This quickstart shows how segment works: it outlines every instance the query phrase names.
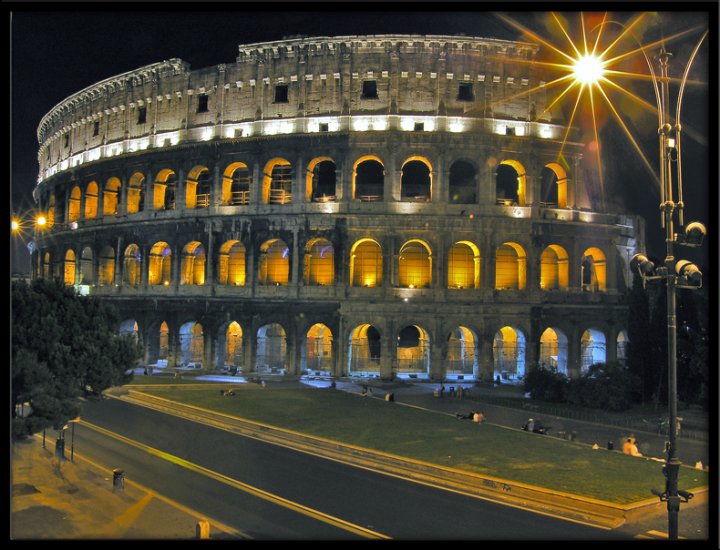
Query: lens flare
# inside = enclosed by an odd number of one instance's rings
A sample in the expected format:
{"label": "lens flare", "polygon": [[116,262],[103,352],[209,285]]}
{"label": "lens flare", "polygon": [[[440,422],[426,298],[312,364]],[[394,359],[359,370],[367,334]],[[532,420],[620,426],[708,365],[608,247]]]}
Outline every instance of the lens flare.
{"label": "lens flare", "polygon": [[574,78],[584,84],[593,84],[599,81],[605,72],[604,69],[603,64],[599,59],[592,55],[585,55],[576,60],[573,70]]}

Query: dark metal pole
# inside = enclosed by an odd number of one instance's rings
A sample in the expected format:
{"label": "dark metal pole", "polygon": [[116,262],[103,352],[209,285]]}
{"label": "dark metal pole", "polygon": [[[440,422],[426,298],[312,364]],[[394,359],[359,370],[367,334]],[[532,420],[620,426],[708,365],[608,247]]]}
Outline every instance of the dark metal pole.
{"label": "dark metal pole", "polygon": [[71,440],[71,462],[74,462],[74,432],[75,422],[72,423]]}
{"label": "dark metal pole", "polygon": [[663,49],[658,56],[661,76],[661,126],[659,130],[661,157],[661,184],[664,190],[664,201],[661,205],[664,215],[666,234],[666,253],[665,265],[667,272],[666,278],[667,292],[667,327],[668,401],[669,417],[666,471],[667,479],[666,487],[668,518],[668,538],[676,541],[678,537],[678,516],[680,504],[678,493],[678,477],[680,462],[676,456],[677,395],[676,329],[676,286],[675,263],[673,246],[675,239],[673,221],[675,205],[673,201],[670,148],[668,142],[672,128],[669,122],[668,104],[669,96],[668,63],[670,55]]}

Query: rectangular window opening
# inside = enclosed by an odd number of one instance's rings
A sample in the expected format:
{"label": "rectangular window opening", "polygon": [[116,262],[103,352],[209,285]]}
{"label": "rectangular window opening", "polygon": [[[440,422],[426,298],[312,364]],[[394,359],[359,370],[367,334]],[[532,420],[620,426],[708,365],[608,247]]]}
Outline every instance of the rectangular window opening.
{"label": "rectangular window opening", "polygon": [[146,119],[147,111],[146,107],[141,107],[138,109],[138,113],[137,124],[142,124],[146,123]]}
{"label": "rectangular window opening", "polygon": [[209,112],[208,111],[208,96],[204,94],[198,95],[197,113]]}
{"label": "rectangular window opening", "polygon": [[414,131],[424,131],[424,122],[415,122],[414,127]]}
{"label": "rectangular window opening", "polygon": [[275,85],[275,98],[274,103],[288,103],[288,85],[283,84],[281,85]]}
{"label": "rectangular window opening", "polygon": [[457,100],[462,101],[474,101],[473,87],[472,83],[463,82],[459,84]]}
{"label": "rectangular window opening", "polygon": [[376,80],[364,80],[362,84],[362,92],[361,99],[378,99],[377,86]]}
{"label": "rectangular window opening", "polygon": [[99,134],[99,125],[100,125],[99,121],[95,121],[94,123],[93,130],[93,136],[98,136]]}

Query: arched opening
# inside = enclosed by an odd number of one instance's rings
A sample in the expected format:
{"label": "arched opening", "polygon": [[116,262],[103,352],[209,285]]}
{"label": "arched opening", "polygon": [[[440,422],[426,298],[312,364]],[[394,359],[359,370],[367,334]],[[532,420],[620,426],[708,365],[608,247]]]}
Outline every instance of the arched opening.
{"label": "arched opening", "polygon": [[550,163],[543,168],[541,172],[541,195],[539,203],[541,207],[552,207],[567,208],[567,175],[564,169],[558,163]]}
{"label": "arched opening", "polygon": [[494,377],[500,376],[503,380],[515,381],[519,380],[525,375],[525,338],[522,332],[510,326],[505,326],[498,331],[495,335],[493,343],[494,371]]}
{"label": "arched opening", "polygon": [[204,358],[204,338],[203,327],[199,323],[193,322],[187,322],[180,327],[179,338],[180,336],[180,367],[202,367]]}
{"label": "arched opening", "polygon": [[569,270],[568,255],[564,248],[557,245],[550,245],[541,253],[540,280],[540,288],[543,290],[567,290],[568,286],[568,276]]}
{"label": "arched opening", "polygon": [[367,156],[358,159],[353,168],[353,183],[352,187],[353,191],[352,198],[358,200],[366,202],[383,200],[384,180],[385,175],[384,171],[384,167],[380,159],[374,156]]}
{"label": "arched opening", "polygon": [[83,285],[94,285],[93,261],[94,261],[92,248],[88,247],[84,247],[81,253],[80,262],[79,279],[78,284]]}
{"label": "arched opening", "polygon": [[167,169],[162,169],[157,175],[154,186],[153,207],[157,210],[172,210],[176,208],[177,176],[174,171]]}
{"label": "arched opening", "polygon": [[382,250],[379,243],[371,239],[363,239],[356,242],[351,249],[350,270],[350,284],[354,287],[374,287],[382,285]]}
{"label": "arched opening", "polygon": [[428,245],[422,241],[417,241],[413,240],[406,243],[401,247],[398,262],[398,283],[400,287],[409,288],[426,288],[431,286],[432,262],[431,252]]}
{"label": "arched opening", "polygon": [[325,157],[312,159],[307,168],[306,185],[306,200],[309,202],[327,202],[336,200],[336,166],[332,159]]}
{"label": "arched opening", "polygon": [[526,287],[526,257],[524,249],[518,243],[504,243],[496,249],[496,271],[495,290],[524,290]]}
{"label": "arched opening", "polygon": [[539,367],[544,368],[553,369],[560,373],[567,375],[568,357],[568,340],[565,334],[557,328],[547,328],[542,334],[540,340],[540,346]]}
{"label": "arched opening", "polygon": [[619,364],[625,365],[627,360],[627,349],[629,341],[628,335],[626,330],[621,330],[618,334],[616,340],[616,358]]}
{"label": "arched opening", "polygon": [[285,242],[280,239],[274,239],[265,242],[260,249],[258,272],[258,284],[263,285],[287,285],[289,282],[289,272],[290,266],[289,249]]}
{"label": "arched opening", "polygon": [[93,219],[97,217],[98,213],[98,185],[95,181],[91,181],[86,187],[85,198],[85,202],[84,219]]}
{"label": "arched opening", "polygon": [[331,243],[326,239],[312,239],[306,247],[304,260],[303,279],[304,283],[308,285],[321,286],[333,285],[334,281],[334,249]]}
{"label": "arched opening", "polygon": [[187,244],[183,249],[181,259],[181,272],[180,285],[203,285],[205,281],[205,264],[206,260],[204,248],[201,243],[195,241]]}
{"label": "arched opening", "polygon": [[403,165],[401,173],[401,200],[405,201],[424,202],[430,202],[432,197],[432,167],[427,159],[420,157],[413,157]]}
{"label": "arched opening", "polygon": [[448,253],[448,289],[455,289],[480,288],[480,251],[476,245],[468,241],[460,241],[455,243]]}
{"label": "arched opening", "polygon": [[48,204],[46,222],[46,226],[48,229],[52,228],[54,224],[56,208],[55,209],[56,203],[56,199],[54,194],[51,194],[48,200]]}
{"label": "arched opening", "polygon": [[218,357],[217,364],[221,369],[235,373],[243,370],[244,361],[243,332],[241,327],[238,322],[234,321],[228,323],[226,328],[220,330],[218,335],[217,350]]}
{"label": "arched opening", "polygon": [[144,206],[144,193],[145,177],[141,172],[136,172],[131,177],[128,184],[127,197],[127,210],[128,214],[137,213],[143,210]]}
{"label": "arched opening", "polygon": [[430,363],[430,341],[428,333],[422,328],[416,325],[410,325],[399,331],[397,345],[397,373],[399,376],[408,375],[412,377],[419,375],[425,375],[429,373]]}
{"label": "arched opening", "polygon": [[42,277],[46,280],[50,280],[52,277],[52,269],[51,254],[47,251],[43,256],[42,273]]}
{"label": "arched opening", "polygon": [[381,339],[380,334],[376,328],[369,324],[364,324],[355,328],[351,333],[349,338],[348,355],[348,369],[350,375],[372,376],[379,375],[380,370],[381,348]]}
{"label": "arched opening", "polygon": [[452,204],[474,204],[477,200],[477,183],[476,178],[477,172],[475,167],[470,163],[466,161],[456,161],[451,166],[449,172],[449,202]]}
{"label": "arched opening", "polygon": [[121,184],[120,179],[113,177],[108,179],[105,185],[103,196],[103,216],[114,216],[118,214],[118,207]]}
{"label": "arched opening", "polygon": [[218,283],[224,285],[245,286],[246,280],[246,251],[244,245],[235,239],[224,243],[220,248],[218,262]]}
{"label": "arched opening", "polygon": [[302,350],[302,369],[317,375],[330,373],[332,369],[333,355],[332,349],[333,339],[332,333],[326,325],[318,323],[312,326],[308,331],[306,335],[305,345]]}
{"label": "arched opening", "polygon": [[99,260],[98,281],[99,286],[113,285],[115,276],[115,252],[113,248],[109,246],[105,246],[101,251]]}
{"label": "arched opening", "polygon": [[211,192],[211,187],[210,172],[208,168],[204,166],[196,166],[189,172],[186,184],[186,209],[202,208],[206,208],[210,206]]}
{"label": "arched opening", "polygon": [[267,163],[263,171],[262,202],[265,204],[288,204],[292,202],[292,167],[289,161],[281,158],[275,158]]}
{"label": "arched opening", "polygon": [[120,323],[119,330],[119,334],[122,336],[131,336],[137,341],[139,338],[139,333],[138,326],[137,322],[133,319],[128,319]]}
{"label": "arched opening", "polygon": [[450,334],[447,341],[447,348],[445,357],[446,373],[446,377],[450,379],[462,379],[473,378],[477,377],[478,361],[477,338],[473,331],[466,327],[462,326],[457,326]]}
{"label": "arched opening", "polygon": [[172,252],[170,246],[165,242],[157,242],[152,247],[149,254],[148,271],[148,285],[169,285],[171,281],[171,272]]}
{"label": "arched opening", "polygon": [[123,266],[123,283],[132,286],[139,286],[141,279],[141,267],[142,257],[138,245],[134,244],[130,244],[125,250]]}
{"label": "arched opening", "polygon": [[68,286],[74,286],[76,279],[76,255],[72,249],[68,249],[66,252],[64,262],[64,274],[63,276],[64,284]]}
{"label": "arched opening", "polygon": [[276,323],[262,326],[258,331],[257,336],[257,351],[256,372],[285,374],[286,346],[286,334],[284,328]]}
{"label": "arched opening", "polygon": [[526,180],[525,169],[519,162],[511,160],[506,160],[501,162],[498,166],[496,174],[496,200],[497,204],[506,206],[515,205],[525,206]]}
{"label": "arched opening", "polygon": [[586,292],[606,291],[606,261],[604,253],[598,248],[593,247],[586,250],[583,254],[581,262],[582,290]]}
{"label": "arched opening", "polygon": [[596,329],[588,329],[582,334],[581,341],[581,347],[580,351],[581,359],[581,373],[586,373],[591,365],[598,364],[606,362],[606,340],[603,332]]}
{"label": "arched opening", "polygon": [[74,186],[71,191],[70,196],[68,201],[67,220],[69,222],[77,221],[79,219],[80,215],[81,191],[79,186]]}
{"label": "arched opening", "polygon": [[248,205],[250,202],[250,195],[251,173],[247,165],[241,162],[236,162],[228,166],[223,174],[222,193],[223,204],[232,206],[243,205]]}

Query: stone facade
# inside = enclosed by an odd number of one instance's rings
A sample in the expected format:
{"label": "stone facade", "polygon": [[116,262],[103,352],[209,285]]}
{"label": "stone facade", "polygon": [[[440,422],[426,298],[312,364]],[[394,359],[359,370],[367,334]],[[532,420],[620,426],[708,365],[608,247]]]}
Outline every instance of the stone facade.
{"label": "stone facade", "polygon": [[549,99],[541,75],[531,62],[539,48],[531,44],[477,38],[438,36],[355,36],[334,38],[299,38],[240,47],[236,63],[195,70],[176,58],[108,79],[67,98],[44,117],[38,128],[40,172],[34,198],[51,223],[39,233],[33,260],[34,277],[59,277],[78,289],[116,303],[125,320],[122,330],[136,332],[144,344],[146,363],[171,367],[200,363],[204,369],[239,368],[241,372],[461,379],[518,378],[539,364],[552,365],[573,376],[593,362],[622,358],[630,256],[643,245],[643,226],[639,218],[599,210],[581,178],[581,144],[566,140],[561,114],[546,109]]}

